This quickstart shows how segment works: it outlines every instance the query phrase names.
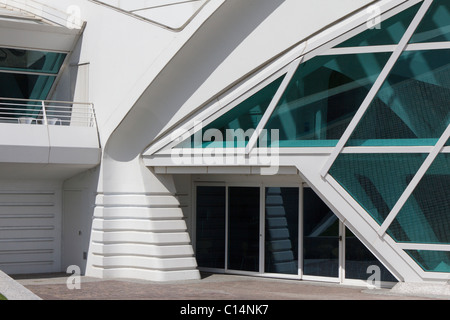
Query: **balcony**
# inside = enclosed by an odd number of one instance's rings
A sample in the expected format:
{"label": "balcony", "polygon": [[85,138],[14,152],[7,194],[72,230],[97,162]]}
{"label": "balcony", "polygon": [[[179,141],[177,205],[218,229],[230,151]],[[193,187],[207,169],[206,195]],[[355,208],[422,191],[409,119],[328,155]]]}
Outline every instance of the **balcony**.
{"label": "balcony", "polygon": [[[93,104],[87,103],[5,98],[0,98],[0,174],[17,176],[24,172],[31,175],[48,174],[70,175],[82,170],[96,166],[100,160],[101,150],[99,144],[98,134]],[[24,166],[28,170],[23,170]]]}

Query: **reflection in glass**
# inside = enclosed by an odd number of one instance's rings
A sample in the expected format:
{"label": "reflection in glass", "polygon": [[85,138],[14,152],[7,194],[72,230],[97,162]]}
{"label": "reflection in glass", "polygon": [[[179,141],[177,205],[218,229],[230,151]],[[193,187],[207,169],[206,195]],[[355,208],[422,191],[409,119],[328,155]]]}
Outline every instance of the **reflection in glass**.
{"label": "reflection in glass", "polygon": [[450,154],[446,153],[441,153],[437,157],[402,208],[394,221],[397,223],[391,225],[387,232],[397,241],[404,242],[436,244],[450,244],[450,199],[449,195],[450,185]]}
{"label": "reflection in glass", "polygon": [[[178,148],[200,148],[213,147],[217,148],[232,147],[245,147],[251,135],[257,127],[261,119],[268,107],[285,76],[282,76],[251,96],[228,112],[203,128],[200,135],[196,134],[176,146]],[[213,140],[218,138],[214,134],[220,133],[219,141]],[[196,141],[197,136],[200,136],[200,141]],[[208,136],[211,132],[211,137]]]}
{"label": "reflection in glass", "polygon": [[427,51],[421,51],[403,52],[390,74],[347,143],[348,146],[374,146],[425,145],[430,146],[435,144],[450,122],[450,79],[449,75],[450,69],[450,50],[431,50]]}
{"label": "reflection in glass", "polygon": [[303,251],[304,255],[303,268],[303,273],[307,275],[331,277],[338,277],[339,267],[339,221],[332,211],[328,207],[315,193],[311,188],[305,188],[303,200],[304,202],[304,244]]}
{"label": "reflection in glass", "polygon": [[378,260],[362,243],[351,231],[346,228],[345,255],[345,275],[346,279],[354,279],[367,280],[371,274],[367,272],[368,268],[373,265],[380,267],[381,276],[380,280],[388,282],[397,282],[396,278],[381,264]]}
{"label": "reflection in glass", "polygon": [[37,51],[6,48],[0,48],[0,70],[28,71],[32,71],[57,74],[65,58],[66,54],[62,53],[48,52]]}
{"label": "reflection in glass", "polygon": [[12,101],[6,98],[21,99],[25,99],[46,100],[51,89],[56,77],[52,76],[43,76],[24,74],[0,73],[0,97],[5,98],[6,99],[0,99],[0,122],[9,122],[16,123],[17,119],[21,117],[33,118],[37,118],[42,115],[42,104],[39,102],[30,101],[21,103],[16,101]]}
{"label": "reflection in glass", "polygon": [[301,64],[286,90],[274,112],[266,125],[266,129],[279,129],[279,143],[280,147],[311,146],[335,146],[361,104],[390,56],[390,53],[367,53],[365,54],[333,55],[316,57]]}
{"label": "reflection in glass", "polygon": [[450,252],[446,251],[437,251],[415,250],[405,250],[419,265],[424,271],[431,272],[443,272],[450,273]]}
{"label": "reflection in glass", "polygon": [[330,170],[330,174],[380,225],[382,224],[406,188],[411,180],[425,160],[427,155],[425,154],[411,154],[340,154],[333,165]]}
{"label": "reflection in glass", "polygon": [[260,208],[260,188],[256,187],[229,187],[229,212],[228,253],[228,269],[259,272],[259,262]]}
{"label": "reflection in glass", "polygon": [[448,0],[434,0],[433,3],[424,18],[419,25],[417,29],[410,42],[413,43],[436,42],[446,41],[450,41],[450,4]]}
{"label": "reflection in glass", "polygon": [[383,45],[398,44],[406,31],[417,12],[421,4],[419,3],[382,22],[378,25],[374,24],[378,22],[374,19],[372,24],[369,23],[365,24],[369,27],[373,27],[365,31],[338,45],[335,47],[347,47],[368,46]]}
{"label": "reflection in glass", "polygon": [[50,76],[43,76],[24,74],[18,74],[0,73],[0,97],[10,98],[27,99],[34,99],[39,100],[46,99],[56,77]]}
{"label": "reflection in glass", "polygon": [[265,189],[265,272],[269,273],[298,274],[298,218],[299,212],[298,208],[299,200],[299,188],[289,188],[271,187]]}
{"label": "reflection in glass", "polygon": [[198,266],[208,268],[218,268],[223,269],[225,266],[225,200],[225,187],[198,187],[196,203],[197,208],[196,215],[196,255]]}

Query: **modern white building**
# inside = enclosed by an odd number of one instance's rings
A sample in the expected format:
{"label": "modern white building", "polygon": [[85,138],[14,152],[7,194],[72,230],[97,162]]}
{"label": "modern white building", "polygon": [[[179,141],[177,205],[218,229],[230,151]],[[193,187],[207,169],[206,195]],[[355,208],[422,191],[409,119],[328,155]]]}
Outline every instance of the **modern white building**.
{"label": "modern white building", "polygon": [[380,280],[386,285],[399,282],[446,284],[450,278],[450,6],[449,0],[125,0],[1,0],[0,13],[0,269],[10,274],[60,272],[75,264],[86,275],[105,278],[135,278],[159,281],[198,279],[201,271],[362,284],[368,279]]}

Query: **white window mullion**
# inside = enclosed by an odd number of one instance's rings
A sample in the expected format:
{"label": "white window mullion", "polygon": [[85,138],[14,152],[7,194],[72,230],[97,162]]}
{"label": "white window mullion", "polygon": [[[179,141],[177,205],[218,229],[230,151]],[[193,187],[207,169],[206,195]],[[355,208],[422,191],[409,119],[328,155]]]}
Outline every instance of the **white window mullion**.
{"label": "white window mullion", "polygon": [[398,246],[403,250],[414,250],[435,251],[450,251],[450,245],[440,244],[432,244],[412,243],[398,243]]}
{"label": "white window mullion", "polygon": [[245,150],[245,153],[248,154],[253,150],[262,131],[268,122],[279,102],[281,98],[295,74],[299,65],[300,65],[304,57],[300,57],[291,63],[289,70],[286,75],[277,91],[267,109],[260,121],[252,136],[250,138]]}

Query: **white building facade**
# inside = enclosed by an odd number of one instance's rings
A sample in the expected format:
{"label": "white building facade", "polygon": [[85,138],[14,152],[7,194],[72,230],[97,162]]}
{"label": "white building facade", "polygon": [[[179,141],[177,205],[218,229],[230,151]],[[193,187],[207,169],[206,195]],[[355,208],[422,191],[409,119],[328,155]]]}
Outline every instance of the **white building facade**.
{"label": "white building facade", "polygon": [[117,0],[0,1],[0,149],[0,269],[10,274],[66,271],[68,266],[77,265],[85,275],[106,278],[134,278],[158,281],[198,279],[201,271],[362,284],[375,275],[385,285],[400,282],[446,284],[450,278],[450,127],[450,4],[443,0],[304,0],[197,0],[193,1]]}

